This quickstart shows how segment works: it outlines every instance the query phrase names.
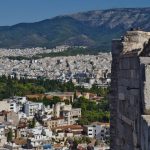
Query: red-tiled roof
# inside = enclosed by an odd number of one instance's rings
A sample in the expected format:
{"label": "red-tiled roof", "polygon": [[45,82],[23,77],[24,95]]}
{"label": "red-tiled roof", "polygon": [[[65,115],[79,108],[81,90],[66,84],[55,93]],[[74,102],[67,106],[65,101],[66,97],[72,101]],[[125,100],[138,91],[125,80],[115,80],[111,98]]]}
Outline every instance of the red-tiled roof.
{"label": "red-tiled roof", "polygon": [[65,125],[67,126],[63,126],[52,128],[55,129],[60,129],[64,130],[69,129],[73,130],[74,129],[83,129],[83,127],[79,125]]}

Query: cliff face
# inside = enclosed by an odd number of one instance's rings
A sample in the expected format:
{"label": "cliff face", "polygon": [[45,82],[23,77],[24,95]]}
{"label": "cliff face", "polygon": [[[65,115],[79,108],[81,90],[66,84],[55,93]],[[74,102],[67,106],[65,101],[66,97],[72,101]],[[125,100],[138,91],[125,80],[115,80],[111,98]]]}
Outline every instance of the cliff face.
{"label": "cliff face", "polygon": [[150,8],[136,9],[127,8],[125,9],[111,9],[107,10],[93,11],[82,13],[73,14],[73,15],[60,16],[53,18],[34,23],[23,23],[12,26],[0,27],[0,47],[10,48],[14,48],[37,47],[37,46],[44,47],[53,47],[57,45],[65,44],[74,45],[83,45],[91,47],[99,47],[100,50],[110,50],[111,45],[111,41],[113,38],[117,38],[124,34],[129,28],[134,27],[139,27],[146,31],[150,31],[150,26],[149,22],[150,18]]}
{"label": "cliff face", "polygon": [[[112,58],[113,56],[112,65],[112,73],[111,94],[110,98],[111,106],[111,150],[146,150],[150,149],[149,145],[150,137],[149,133],[150,127],[150,89],[149,85],[150,81],[149,82],[150,76],[150,60],[149,53],[150,51],[149,46],[150,32],[134,31],[128,31],[125,35],[121,40],[114,40],[112,47]],[[144,50],[146,52],[143,54]]]}

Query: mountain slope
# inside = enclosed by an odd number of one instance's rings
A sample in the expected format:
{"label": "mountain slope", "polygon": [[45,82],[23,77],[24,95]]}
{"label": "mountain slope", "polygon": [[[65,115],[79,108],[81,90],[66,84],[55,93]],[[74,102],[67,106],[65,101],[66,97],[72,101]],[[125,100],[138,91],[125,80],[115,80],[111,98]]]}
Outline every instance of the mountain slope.
{"label": "mountain slope", "polygon": [[149,24],[150,16],[150,8],[127,8],[123,9],[111,9],[107,10],[93,11],[83,13],[71,14],[73,15],[60,16],[50,19],[34,23],[23,23],[12,26],[0,27],[0,47],[7,48],[14,48],[37,47],[37,46],[44,47],[53,47],[57,45],[65,44],[74,45],[84,45],[98,47],[102,50],[106,50],[110,49],[111,41],[114,38],[120,37],[124,32],[132,27],[139,27],[146,31],[150,31],[150,22]]}

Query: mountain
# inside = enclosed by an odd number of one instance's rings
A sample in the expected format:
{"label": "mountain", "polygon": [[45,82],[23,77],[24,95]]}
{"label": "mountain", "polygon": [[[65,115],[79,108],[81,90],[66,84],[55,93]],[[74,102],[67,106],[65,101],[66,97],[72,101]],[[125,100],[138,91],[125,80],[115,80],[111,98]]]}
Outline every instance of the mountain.
{"label": "mountain", "polygon": [[99,10],[80,13],[70,15],[60,16],[50,19],[44,20],[39,22],[31,23],[22,23],[12,26],[4,26],[0,27],[0,48],[13,48],[40,47],[53,47],[57,45],[65,44],[74,45],[85,45],[91,47],[98,47],[102,50],[110,50],[111,41],[113,38],[117,38],[121,36],[124,32],[132,27],[139,27],[144,30],[150,31],[150,22],[149,24],[150,16],[150,8],[124,8],[120,9]]}

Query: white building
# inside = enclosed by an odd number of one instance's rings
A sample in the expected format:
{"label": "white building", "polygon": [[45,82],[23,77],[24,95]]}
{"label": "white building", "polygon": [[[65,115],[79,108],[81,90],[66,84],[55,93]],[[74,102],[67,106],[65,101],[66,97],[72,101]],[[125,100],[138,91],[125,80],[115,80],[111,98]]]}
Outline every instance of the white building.
{"label": "white building", "polygon": [[37,127],[36,127],[32,129],[21,129],[20,131],[21,135],[26,136],[28,135],[26,134],[32,134],[36,137],[33,138],[38,139],[42,137],[46,137],[51,138],[52,136],[52,131],[49,129],[45,127],[41,126]]}
{"label": "white building", "polygon": [[25,113],[27,116],[28,117],[33,117],[37,111],[42,110],[43,110],[44,106],[43,103],[37,103],[31,102],[27,102],[25,105]]}
{"label": "white building", "polygon": [[17,113],[18,112],[21,110],[22,110],[23,104],[27,102],[27,101],[26,97],[14,97],[9,99],[5,99],[2,101],[0,101],[0,111],[4,110],[7,111],[12,111]]}
{"label": "white building", "polygon": [[0,125],[0,139],[4,137],[5,135],[5,126],[4,125]]}
{"label": "white building", "polygon": [[2,110],[9,111],[18,112],[19,108],[18,106],[17,108],[17,105],[15,101],[9,99],[7,100],[0,101],[0,111],[4,111]]}
{"label": "white building", "polygon": [[109,137],[109,130],[110,126],[109,123],[104,123],[94,122],[96,123],[91,123],[93,124],[89,125],[84,126],[84,131],[86,132],[87,136],[91,138],[102,139]]}
{"label": "white building", "polygon": [[0,125],[0,148],[4,146],[4,145],[7,141],[7,139],[5,135],[5,126],[4,125]]}
{"label": "white building", "polygon": [[36,148],[37,147],[41,146],[42,145],[44,144],[42,143],[46,143],[50,142],[50,141],[52,137],[52,131],[47,128],[45,128],[41,126],[39,127],[38,127],[31,129],[27,129],[26,132],[33,135],[34,136],[32,136],[28,138],[31,140],[31,145]]}
{"label": "white building", "polygon": [[26,97],[22,97],[17,96],[13,97],[14,101],[15,99],[16,101],[21,103],[22,104],[26,103],[27,102],[27,98]]}
{"label": "white building", "polygon": [[27,118],[27,115],[26,114],[22,112],[18,112],[19,121],[21,118]]}
{"label": "white building", "polygon": [[10,104],[10,111],[17,112],[19,111],[19,107],[17,107],[17,105],[15,101],[11,101]]}

